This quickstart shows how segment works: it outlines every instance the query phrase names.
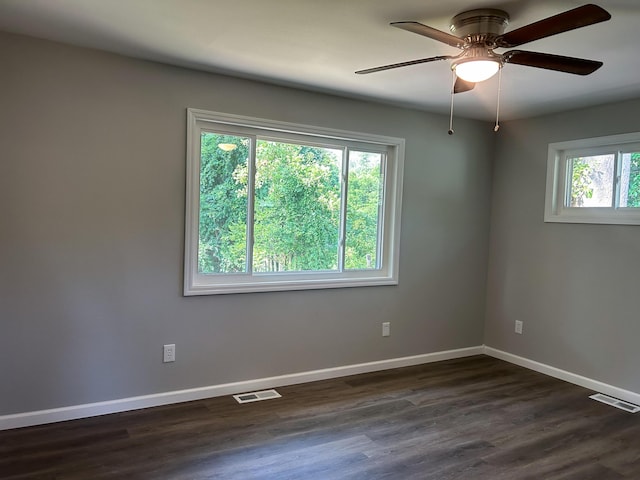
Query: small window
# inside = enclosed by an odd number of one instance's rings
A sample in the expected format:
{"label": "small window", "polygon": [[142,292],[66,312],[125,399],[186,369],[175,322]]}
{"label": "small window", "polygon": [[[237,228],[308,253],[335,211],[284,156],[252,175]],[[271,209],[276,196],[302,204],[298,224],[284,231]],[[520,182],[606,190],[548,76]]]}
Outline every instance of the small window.
{"label": "small window", "polygon": [[545,222],[622,224],[640,224],[640,133],[613,136],[549,144],[545,212]]}
{"label": "small window", "polygon": [[193,295],[397,284],[399,244],[401,188],[404,139],[333,130],[189,109],[188,114],[187,181],[187,204],[185,238],[185,295]]}

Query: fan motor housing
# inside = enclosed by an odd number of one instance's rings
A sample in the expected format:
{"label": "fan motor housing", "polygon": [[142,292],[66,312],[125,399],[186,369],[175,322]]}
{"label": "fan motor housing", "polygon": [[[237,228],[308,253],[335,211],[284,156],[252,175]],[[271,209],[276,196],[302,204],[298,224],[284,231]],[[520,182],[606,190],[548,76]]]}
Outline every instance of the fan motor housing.
{"label": "fan motor housing", "polygon": [[460,13],[452,18],[450,26],[450,31],[457,36],[463,38],[481,36],[488,39],[494,38],[503,34],[509,21],[509,15],[504,11],[496,9],[477,9]]}

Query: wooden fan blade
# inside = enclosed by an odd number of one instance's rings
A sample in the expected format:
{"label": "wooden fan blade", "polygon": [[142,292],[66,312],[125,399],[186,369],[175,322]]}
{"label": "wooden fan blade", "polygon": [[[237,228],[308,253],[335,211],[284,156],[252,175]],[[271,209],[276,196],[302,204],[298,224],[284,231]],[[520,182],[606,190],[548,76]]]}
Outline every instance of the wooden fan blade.
{"label": "wooden fan blade", "polygon": [[361,70],[354,72],[357,74],[367,74],[387,70],[401,67],[414,65],[436,61],[457,58],[452,56],[436,56],[427,58],[403,62],[382,66]]}
{"label": "wooden fan blade", "polygon": [[580,75],[588,75],[592,73],[602,66],[603,62],[577,58],[534,52],[515,50],[504,53],[503,58],[504,62],[563,72]]}
{"label": "wooden fan blade", "polygon": [[430,38],[461,49],[464,44],[464,40],[458,37],[434,28],[422,24],[418,22],[410,21],[404,21],[400,22],[393,22],[389,25]]}
{"label": "wooden fan blade", "polygon": [[461,93],[472,90],[475,86],[475,82],[469,82],[457,77],[455,82],[454,85],[453,92],[454,94]]}
{"label": "wooden fan blade", "polygon": [[530,42],[575,29],[609,20],[611,16],[607,11],[597,5],[587,4],[528,25],[506,33],[496,38],[495,42],[497,47],[512,48]]}

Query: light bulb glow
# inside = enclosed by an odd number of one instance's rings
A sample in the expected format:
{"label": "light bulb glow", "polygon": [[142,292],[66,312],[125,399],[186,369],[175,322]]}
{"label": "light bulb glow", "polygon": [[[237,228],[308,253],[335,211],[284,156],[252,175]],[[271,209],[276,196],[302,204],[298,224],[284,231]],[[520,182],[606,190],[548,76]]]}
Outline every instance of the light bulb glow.
{"label": "light bulb glow", "polygon": [[227,152],[235,150],[237,147],[237,145],[228,143],[220,143],[222,144],[218,144],[218,148],[219,148],[224,151],[228,151]]}
{"label": "light bulb glow", "polygon": [[454,66],[456,75],[463,80],[475,83],[483,81],[488,79],[497,73],[500,67],[499,62],[492,60],[471,60],[459,63]]}

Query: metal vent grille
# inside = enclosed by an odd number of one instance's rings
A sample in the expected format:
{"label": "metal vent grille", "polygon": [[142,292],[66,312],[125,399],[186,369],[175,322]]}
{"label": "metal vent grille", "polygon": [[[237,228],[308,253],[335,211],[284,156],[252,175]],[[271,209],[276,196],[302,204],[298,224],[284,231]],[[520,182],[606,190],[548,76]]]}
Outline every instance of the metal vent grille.
{"label": "metal vent grille", "polygon": [[588,397],[595,400],[615,407],[628,412],[632,413],[636,413],[640,411],[640,406],[633,404],[599,393]]}
{"label": "metal vent grille", "polygon": [[234,395],[233,396],[238,403],[247,403],[270,399],[277,398],[281,398],[281,396],[275,389],[246,393]]}

